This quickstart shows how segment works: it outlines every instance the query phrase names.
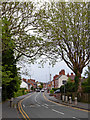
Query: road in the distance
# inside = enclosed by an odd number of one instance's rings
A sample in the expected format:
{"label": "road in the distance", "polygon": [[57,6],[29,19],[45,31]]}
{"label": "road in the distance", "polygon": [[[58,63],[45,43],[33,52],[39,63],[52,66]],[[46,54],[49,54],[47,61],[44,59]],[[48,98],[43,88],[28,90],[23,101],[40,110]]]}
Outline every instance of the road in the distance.
{"label": "road in the distance", "polygon": [[56,104],[46,100],[44,97],[42,92],[37,92],[33,94],[29,97],[23,100],[21,104],[23,109],[25,112],[29,117],[30,118],[72,118],[73,120],[77,119],[75,120],[81,120],[81,118],[88,118],[88,112],[83,111],[71,108],[61,105]]}

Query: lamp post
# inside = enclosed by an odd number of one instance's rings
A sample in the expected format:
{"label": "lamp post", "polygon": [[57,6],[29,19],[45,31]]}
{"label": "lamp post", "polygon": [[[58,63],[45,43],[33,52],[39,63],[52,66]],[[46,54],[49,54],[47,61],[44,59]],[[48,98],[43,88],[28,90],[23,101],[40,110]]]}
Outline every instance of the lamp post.
{"label": "lamp post", "polygon": [[65,99],[65,88],[66,80],[63,80],[64,88],[64,101]]}

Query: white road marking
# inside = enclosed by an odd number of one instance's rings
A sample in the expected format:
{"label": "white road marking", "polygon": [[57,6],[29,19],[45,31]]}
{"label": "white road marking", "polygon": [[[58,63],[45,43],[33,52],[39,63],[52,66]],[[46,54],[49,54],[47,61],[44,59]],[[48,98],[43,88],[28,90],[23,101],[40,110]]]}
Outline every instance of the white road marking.
{"label": "white road marking", "polygon": [[25,107],[25,105],[22,106]]}
{"label": "white road marking", "polygon": [[44,104],[44,105],[49,106],[48,104]]}
{"label": "white road marking", "polygon": [[39,105],[40,103],[36,100],[38,99],[36,99],[39,93],[35,96],[35,103],[36,101]]}
{"label": "white road marking", "polygon": [[81,120],[75,117],[71,117],[78,120]]}
{"label": "white road marking", "polygon": [[43,107],[47,108],[49,107],[45,106]]}
{"label": "white road marking", "polygon": [[47,106],[43,105],[42,104],[43,107],[48,108]]}
{"label": "white road marking", "polygon": [[35,105],[39,106],[41,105],[37,104]]}
{"label": "white road marking", "polygon": [[54,109],[52,109],[53,111],[61,114],[64,115],[64,113],[56,110]]}

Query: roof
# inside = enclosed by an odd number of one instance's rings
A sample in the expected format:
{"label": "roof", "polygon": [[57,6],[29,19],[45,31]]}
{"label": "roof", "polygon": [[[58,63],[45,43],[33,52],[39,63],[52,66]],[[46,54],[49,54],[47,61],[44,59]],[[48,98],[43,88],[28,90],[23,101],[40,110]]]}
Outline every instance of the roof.
{"label": "roof", "polygon": [[28,82],[23,80],[24,82],[30,85],[30,83],[28,83]]}
{"label": "roof", "polygon": [[[54,80],[57,80],[62,76],[64,75],[60,75]],[[66,76],[65,74],[64,76]]]}
{"label": "roof", "polygon": [[71,80],[74,80],[75,76],[76,75],[70,75],[69,78],[70,76]]}

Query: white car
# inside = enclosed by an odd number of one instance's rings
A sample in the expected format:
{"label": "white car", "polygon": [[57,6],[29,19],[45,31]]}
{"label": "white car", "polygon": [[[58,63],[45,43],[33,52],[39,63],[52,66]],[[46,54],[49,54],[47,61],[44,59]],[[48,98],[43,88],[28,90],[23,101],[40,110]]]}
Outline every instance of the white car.
{"label": "white car", "polygon": [[44,89],[42,89],[41,92],[44,92]]}

